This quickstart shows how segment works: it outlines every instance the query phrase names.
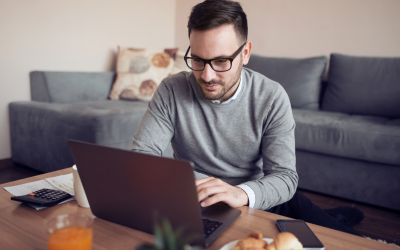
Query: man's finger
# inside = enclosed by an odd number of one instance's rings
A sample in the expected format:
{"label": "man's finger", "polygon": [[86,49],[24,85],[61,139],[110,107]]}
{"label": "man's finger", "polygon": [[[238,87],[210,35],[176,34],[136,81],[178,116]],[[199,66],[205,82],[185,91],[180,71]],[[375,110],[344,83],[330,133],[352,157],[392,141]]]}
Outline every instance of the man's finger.
{"label": "man's finger", "polygon": [[208,178],[204,178],[196,180],[195,181],[195,185],[197,186],[209,181],[216,178],[212,177],[206,177]]}
{"label": "man's finger", "polygon": [[212,178],[196,186],[197,190],[197,192],[200,192],[202,189],[213,186],[222,186],[226,183],[224,183],[218,179]]}
{"label": "man's finger", "polygon": [[211,186],[204,188],[199,191],[198,192],[198,200],[200,201],[208,197],[216,195],[216,194],[226,192],[226,188],[223,186]]}
{"label": "man's finger", "polygon": [[228,193],[222,192],[224,193],[219,193],[207,199],[201,203],[201,204],[202,207],[206,207],[217,203],[223,201],[221,202],[225,202],[227,194]]}

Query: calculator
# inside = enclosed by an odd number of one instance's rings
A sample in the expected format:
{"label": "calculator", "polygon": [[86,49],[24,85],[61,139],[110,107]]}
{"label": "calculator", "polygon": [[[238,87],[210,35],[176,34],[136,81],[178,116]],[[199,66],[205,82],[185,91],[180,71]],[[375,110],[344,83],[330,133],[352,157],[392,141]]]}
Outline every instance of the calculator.
{"label": "calculator", "polygon": [[52,206],[56,205],[61,202],[72,197],[69,193],[60,190],[46,189],[41,189],[28,194],[29,195],[17,196],[11,197],[11,200],[13,200],[41,206]]}

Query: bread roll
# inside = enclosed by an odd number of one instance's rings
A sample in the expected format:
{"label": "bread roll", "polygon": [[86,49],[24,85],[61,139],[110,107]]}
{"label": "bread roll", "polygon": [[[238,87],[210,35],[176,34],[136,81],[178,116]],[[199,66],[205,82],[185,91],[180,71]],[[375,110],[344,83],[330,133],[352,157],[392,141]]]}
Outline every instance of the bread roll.
{"label": "bread roll", "polygon": [[288,232],[283,232],[278,234],[274,237],[273,242],[266,247],[266,250],[302,250],[303,246],[293,234]]}
{"label": "bread roll", "polygon": [[263,240],[263,236],[261,232],[255,231],[251,233],[247,236],[247,237],[239,241],[232,250],[265,250],[265,248],[268,244],[267,242]]}

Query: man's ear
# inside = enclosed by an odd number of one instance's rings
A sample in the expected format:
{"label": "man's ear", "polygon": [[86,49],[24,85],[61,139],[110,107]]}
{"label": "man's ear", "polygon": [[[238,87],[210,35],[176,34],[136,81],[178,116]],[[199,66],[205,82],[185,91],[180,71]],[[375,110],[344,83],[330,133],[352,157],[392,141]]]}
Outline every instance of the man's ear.
{"label": "man's ear", "polygon": [[247,65],[247,64],[249,61],[252,48],[252,44],[251,41],[247,41],[247,42],[242,51],[243,57],[243,65]]}

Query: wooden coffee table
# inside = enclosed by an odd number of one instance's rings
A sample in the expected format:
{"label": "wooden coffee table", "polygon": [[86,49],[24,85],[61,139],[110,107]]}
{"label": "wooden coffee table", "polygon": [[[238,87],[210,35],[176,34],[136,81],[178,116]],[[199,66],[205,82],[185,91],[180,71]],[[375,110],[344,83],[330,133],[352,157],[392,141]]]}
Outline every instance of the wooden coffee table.
{"label": "wooden coffee table", "polygon": [[[70,168],[7,183],[1,185],[0,196],[0,249],[46,249],[47,245],[46,241],[47,235],[45,230],[47,222],[58,215],[71,213],[92,215],[90,208],[82,208],[77,205],[76,201],[71,201],[52,207],[40,210],[36,210],[27,205],[14,201],[10,200],[11,194],[6,191],[3,187],[8,187],[44,179],[50,177],[71,173],[72,169]],[[207,249],[219,249],[224,245],[232,241],[246,237],[249,233],[255,230],[262,232],[265,238],[272,238],[279,232],[275,224],[275,219],[284,219],[285,217],[259,210],[246,207],[241,207],[242,215]],[[100,219],[95,217],[94,224],[94,228],[93,249],[135,249],[135,247],[145,242],[152,243],[153,239],[152,235],[130,228]],[[396,247],[333,230],[312,224],[308,224],[327,249],[392,249],[396,250],[399,248]]]}

